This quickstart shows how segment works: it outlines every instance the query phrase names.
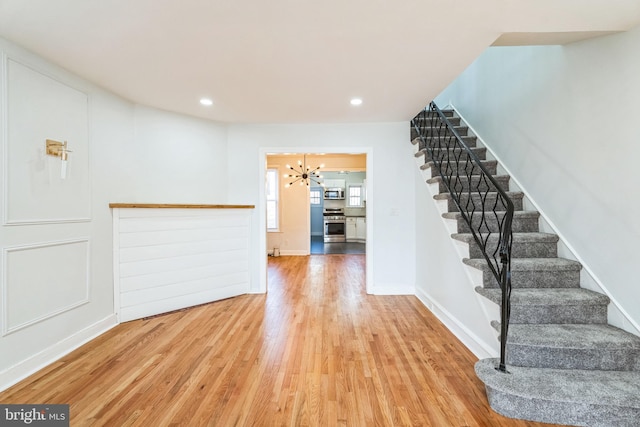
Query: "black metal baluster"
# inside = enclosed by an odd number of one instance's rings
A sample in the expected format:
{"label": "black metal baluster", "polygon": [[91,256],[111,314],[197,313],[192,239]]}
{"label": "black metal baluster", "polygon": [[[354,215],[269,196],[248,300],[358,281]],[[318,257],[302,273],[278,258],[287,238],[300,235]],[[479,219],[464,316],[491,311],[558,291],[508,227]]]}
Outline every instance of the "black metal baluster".
{"label": "black metal baluster", "polygon": [[[443,184],[451,195],[453,201],[470,230],[484,257],[493,275],[500,285],[502,292],[501,310],[500,359],[498,370],[506,373],[506,345],[510,314],[512,224],[514,208],[512,201],[476,155],[467,145],[454,127],[433,101],[413,119],[412,124],[420,139],[419,146],[434,165],[432,169],[438,172]],[[492,233],[487,216],[490,211],[497,222],[499,238],[495,248],[489,248]],[[498,193],[492,206],[488,206],[488,195],[494,190]],[[464,189],[461,174],[468,180],[468,189]],[[461,200],[464,193],[468,199],[463,207]],[[480,206],[473,200],[473,193],[477,194]],[[504,215],[498,208],[499,204],[504,210]],[[479,219],[475,222],[476,213],[479,213]],[[474,182],[473,176],[478,176],[478,181]],[[462,160],[465,166],[460,168]]]}

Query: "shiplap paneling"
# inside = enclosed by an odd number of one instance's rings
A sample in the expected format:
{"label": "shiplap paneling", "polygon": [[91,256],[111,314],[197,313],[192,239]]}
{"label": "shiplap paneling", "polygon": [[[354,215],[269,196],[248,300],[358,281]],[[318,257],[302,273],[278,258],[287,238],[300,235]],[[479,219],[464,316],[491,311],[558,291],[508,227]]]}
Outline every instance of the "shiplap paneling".
{"label": "shiplap paneling", "polygon": [[158,301],[165,299],[172,299],[179,295],[194,295],[200,293],[205,293],[216,290],[222,291],[227,288],[241,286],[248,281],[248,277],[246,273],[243,272],[239,273],[230,273],[225,275],[215,276],[216,282],[215,290],[211,288],[211,277],[199,280],[188,281],[184,280],[174,284],[130,291],[122,295],[121,304],[122,309],[151,302]]}
{"label": "shiplap paneling", "polygon": [[[122,248],[141,246],[169,244],[187,242],[201,242],[204,240],[213,240],[228,239],[236,237],[240,237],[248,235],[248,231],[246,226],[237,226],[233,227],[220,227],[193,229],[186,229],[162,230],[125,233],[121,233],[121,239],[120,243]],[[127,220],[121,219],[122,223]]]}
{"label": "shiplap paneling", "polygon": [[120,248],[120,262],[126,263],[131,262],[174,257],[178,257],[206,252],[221,252],[246,249],[248,242],[246,236],[233,238],[213,240],[207,240],[196,242],[181,242],[179,243],[140,247]]}
{"label": "shiplap paneling", "polygon": [[167,312],[208,302],[224,299],[246,293],[246,285],[242,284],[234,287],[220,288],[213,289],[203,292],[192,294],[185,294],[177,295],[161,300],[156,300],[127,307],[121,307],[119,314],[120,321],[132,320]]}
{"label": "shiplap paneling", "polygon": [[120,321],[125,321],[225,298],[248,292],[250,283],[249,264],[250,210],[240,209],[138,209],[120,208],[114,210],[114,266],[117,294],[115,298]]}
{"label": "shiplap paneling", "polygon": [[179,268],[169,271],[165,269],[161,271],[156,271],[146,268],[142,274],[134,274],[127,277],[120,276],[120,285],[122,293],[133,291],[140,289],[155,288],[181,282],[221,276],[242,270],[246,264],[246,259],[233,262],[219,263],[211,258],[212,262],[202,266],[193,268],[187,267]]}

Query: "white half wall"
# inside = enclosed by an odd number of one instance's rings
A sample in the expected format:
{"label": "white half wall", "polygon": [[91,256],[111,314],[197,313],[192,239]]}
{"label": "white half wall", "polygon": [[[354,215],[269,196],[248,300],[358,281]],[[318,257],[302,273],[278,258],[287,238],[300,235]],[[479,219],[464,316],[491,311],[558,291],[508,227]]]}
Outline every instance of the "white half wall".
{"label": "white half wall", "polygon": [[602,287],[629,318],[618,325],[630,331],[640,323],[640,293],[636,255],[640,246],[640,234],[638,186],[640,182],[640,129],[637,124],[640,113],[640,56],[633,53],[640,50],[640,27],[627,32],[562,46],[508,47],[491,47],[436,99],[440,106],[451,104],[460,112],[509,170]]}
{"label": "white half wall", "polygon": [[254,209],[137,209],[113,208],[114,259],[118,261],[114,268],[114,286],[115,310],[120,322],[128,321],[243,294],[249,291],[249,260],[250,218]]}
{"label": "white half wall", "polygon": [[264,196],[266,154],[287,152],[334,153],[367,153],[367,280],[369,293],[382,294],[413,294],[415,290],[415,198],[414,172],[415,166],[409,140],[409,126],[407,122],[396,123],[303,125],[232,125],[229,129],[228,160],[229,180],[229,203],[244,203],[255,204],[257,210],[252,228],[259,231],[251,245],[252,259],[260,259],[260,265],[252,274],[253,292],[264,292],[266,288],[266,244]]}

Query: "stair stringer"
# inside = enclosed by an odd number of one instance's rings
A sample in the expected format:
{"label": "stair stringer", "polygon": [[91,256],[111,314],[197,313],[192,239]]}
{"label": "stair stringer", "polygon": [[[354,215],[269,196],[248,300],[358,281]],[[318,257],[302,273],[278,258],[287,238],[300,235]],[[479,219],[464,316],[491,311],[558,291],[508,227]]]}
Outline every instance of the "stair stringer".
{"label": "stair stringer", "polygon": [[478,147],[484,147],[487,151],[487,159],[498,160],[498,173],[510,176],[510,188],[514,191],[520,191],[524,194],[523,203],[523,210],[537,211],[540,215],[539,220],[539,231],[558,235],[558,256],[579,262],[582,266],[580,273],[580,287],[606,295],[611,300],[608,309],[608,323],[635,335],[640,336],[640,325],[632,319],[580,255],[573,247],[559,229],[549,218],[518,180],[517,175],[512,173],[501,159],[483,139],[480,135],[453,104],[449,103],[444,109],[453,110],[456,117],[460,117],[471,133],[477,137],[476,143]]}
{"label": "stair stringer", "polygon": [[[463,264],[462,260],[469,257],[468,245],[451,238],[451,234],[456,233],[456,221],[442,218],[442,214],[448,211],[445,201],[436,200],[432,197],[438,194],[438,185],[425,183],[427,179],[431,178],[430,169],[426,170],[419,169],[422,181],[427,188],[431,200],[427,201],[429,212],[425,221],[435,221],[435,217],[439,218],[442,225],[439,229],[443,233],[441,241],[447,240],[447,248],[439,248],[455,259],[455,266],[446,273],[448,279],[457,286],[461,287],[465,293],[478,309],[478,315],[482,317],[472,322],[466,322],[444,305],[438,295],[434,295],[429,293],[417,283],[416,288],[416,295],[420,300],[464,345],[480,359],[491,357],[496,357],[499,353],[499,342],[496,338],[495,330],[485,327],[499,317],[499,307],[475,291],[475,286],[482,281],[482,272]],[[448,287],[439,282],[439,287],[444,288]],[[454,274],[456,277],[448,277]]]}

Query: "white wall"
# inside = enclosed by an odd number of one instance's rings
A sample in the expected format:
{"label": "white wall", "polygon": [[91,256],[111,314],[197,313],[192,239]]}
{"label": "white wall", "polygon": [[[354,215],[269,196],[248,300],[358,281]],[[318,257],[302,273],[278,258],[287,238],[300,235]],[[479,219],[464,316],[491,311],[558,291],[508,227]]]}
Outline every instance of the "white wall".
{"label": "white wall", "polygon": [[135,143],[128,147],[124,147],[125,167],[120,170],[128,187],[120,197],[125,197],[121,201],[157,203],[160,199],[176,203],[220,203],[226,199],[227,181],[226,149],[227,135],[226,125],[141,106],[135,106]]}
{"label": "white wall", "polygon": [[[134,105],[103,90],[0,38],[2,60],[0,94],[0,132],[2,147],[0,212],[6,213],[0,232],[3,259],[0,274],[0,350],[0,389],[4,388],[114,325],[116,321],[113,310],[112,243],[110,202],[201,203],[225,203],[227,194],[226,143],[226,126]],[[70,158],[68,179],[62,182],[59,177],[59,159],[44,156],[44,138],[61,139],[69,138]],[[21,71],[7,79],[8,64],[22,64],[12,69]],[[74,115],[55,118],[58,108]],[[15,153],[28,161],[8,162]],[[32,153],[41,163],[28,162]],[[40,87],[40,92],[31,91],[34,82]],[[8,93],[27,95],[9,99]],[[46,223],[30,224],[41,219],[49,219]],[[19,131],[16,124],[26,126],[24,131]],[[28,174],[20,168],[31,168]],[[23,146],[31,150],[20,152]],[[25,204],[21,194],[30,202]]]}
{"label": "white wall", "polygon": [[[42,366],[86,340],[114,325],[111,271],[111,241],[109,212],[103,194],[105,177],[110,173],[94,160],[111,154],[99,143],[110,144],[113,138],[132,140],[131,108],[121,101],[35,56],[1,39],[0,48],[4,56],[2,78],[6,85],[1,92],[3,109],[0,124],[3,149],[2,198],[2,212],[11,211],[12,197],[6,197],[18,187],[40,201],[25,216],[50,216],[48,223],[3,225],[0,230],[3,254],[3,263],[0,286],[3,304],[0,308],[0,320],[4,332],[0,338],[0,389]],[[5,155],[19,140],[41,154],[50,173],[20,174],[21,168],[28,167],[23,161],[9,165],[17,172],[11,181],[5,173],[10,158]],[[69,176],[64,181],[59,178],[59,159],[44,155],[45,138],[68,139],[69,148],[75,151],[69,155]],[[9,102],[9,94],[21,89],[22,84],[30,85],[34,79],[38,81],[41,99],[23,98]],[[30,76],[22,82],[7,78],[6,64],[11,60],[30,69]],[[32,134],[26,131],[8,132],[7,126],[23,122],[42,133]],[[45,115],[28,113],[37,111],[54,113],[57,108],[72,114],[52,120]],[[81,94],[87,101],[79,104],[69,98],[72,93]],[[87,186],[86,191],[76,192],[79,179]],[[76,131],[83,122],[85,127],[84,136]],[[59,196],[53,198],[47,197],[52,191]],[[24,288],[29,290],[27,295],[19,295]],[[16,103],[25,101],[24,105],[16,107]],[[23,326],[16,328],[15,319]],[[17,319],[11,314],[19,312]]]}
{"label": "white wall", "polygon": [[[310,220],[309,191],[309,187],[305,186],[295,185],[285,188],[285,184],[291,181],[282,177],[285,173],[292,173],[285,165],[289,164],[294,165],[303,156],[268,156],[267,162],[268,168],[278,168],[279,198],[279,230],[275,232],[269,232],[267,238],[267,245],[268,251],[272,251],[275,247],[280,248],[280,255],[308,255],[310,248],[309,224]],[[320,164],[308,159],[307,164],[315,167]]]}
{"label": "white wall", "polygon": [[314,125],[231,125],[229,131],[228,159],[229,177],[229,203],[255,203],[258,212],[254,220],[255,229],[260,230],[252,248],[253,256],[261,260],[261,266],[253,272],[254,292],[263,290],[266,283],[266,256],[264,202],[264,175],[266,154],[272,152],[354,152],[367,153],[367,184],[374,192],[368,191],[367,211],[367,279],[370,285],[369,291],[376,293],[413,293],[415,281],[415,191],[414,180],[415,166],[409,142],[409,127],[407,122],[397,123]]}
{"label": "white wall", "polygon": [[458,109],[517,179],[575,253],[636,326],[640,323],[640,292],[636,256],[640,244],[640,202],[638,187],[640,183],[640,128],[636,125],[640,114],[640,57],[634,53],[640,50],[640,27],[628,32],[562,46],[518,47],[490,48],[436,99],[440,105],[452,104]]}
{"label": "white wall", "polygon": [[499,355],[499,344],[496,332],[490,325],[490,320],[499,318],[498,307],[474,291],[474,287],[481,283],[480,274],[469,276],[475,272],[462,263],[462,257],[468,257],[468,250],[461,244],[450,238],[451,234],[455,232],[453,221],[443,219],[441,214],[446,211],[446,202],[442,201],[437,205],[432,196],[437,193],[437,189],[429,190],[424,177],[415,166],[416,196],[416,231],[417,245],[415,254],[416,260],[416,295],[478,358],[493,357]]}

